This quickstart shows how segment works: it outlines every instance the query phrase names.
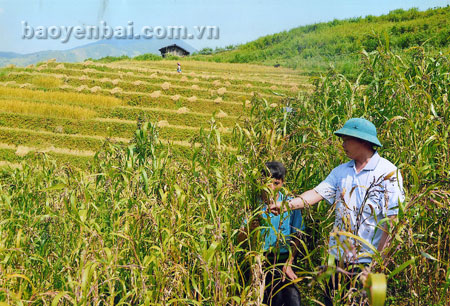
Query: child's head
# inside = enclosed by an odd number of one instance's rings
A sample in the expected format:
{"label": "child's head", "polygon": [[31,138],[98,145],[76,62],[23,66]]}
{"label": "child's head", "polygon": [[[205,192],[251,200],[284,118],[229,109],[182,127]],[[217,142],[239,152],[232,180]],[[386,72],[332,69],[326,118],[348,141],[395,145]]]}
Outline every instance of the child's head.
{"label": "child's head", "polygon": [[263,172],[264,177],[268,177],[269,176],[266,170],[270,171],[270,176],[272,180],[269,185],[270,188],[275,191],[283,186],[284,181],[286,173],[286,169],[282,163],[277,161],[272,161],[270,162],[266,162],[265,165],[267,169],[267,170],[265,168]]}

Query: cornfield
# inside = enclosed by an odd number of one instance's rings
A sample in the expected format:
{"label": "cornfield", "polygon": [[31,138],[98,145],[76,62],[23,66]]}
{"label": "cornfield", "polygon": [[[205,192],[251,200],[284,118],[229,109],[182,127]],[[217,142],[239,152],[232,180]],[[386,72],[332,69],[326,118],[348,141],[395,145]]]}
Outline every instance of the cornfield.
{"label": "cornfield", "polygon": [[[448,96],[450,80],[450,61],[445,55],[430,56],[419,48],[410,49],[410,57],[402,58],[382,48],[369,54],[362,53],[361,73],[354,83],[332,70],[314,81],[315,90],[292,97],[285,94],[279,106],[272,107],[263,97],[253,97],[246,119],[234,127],[230,143],[224,145],[219,125],[212,118],[209,128],[202,128],[192,140],[189,158],[181,158],[160,142],[157,123],[139,122],[133,139],[127,146],[106,142],[96,155],[89,171],[79,170],[69,165],[60,167],[44,154],[36,154],[18,169],[2,170],[0,178],[0,300],[10,305],[255,305],[260,301],[260,287],[246,277],[252,267],[258,266],[264,259],[260,240],[238,245],[236,237],[243,219],[251,219],[258,211],[257,199],[262,187],[260,176],[265,161],[282,160],[288,168],[287,192],[298,194],[317,185],[337,165],[346,160],[334,131],[351,117],[365,117],[376,124],[383,144],[380,154],[398,165],[403,174],[407,199],[399,208],[399,218],[390,229],[393,239],[385,258],[375,256],[372,271],[385,275],[387,281],[386,304],[391,305],[447,305],[450,301],[450,215],[450,159],[449,150],[450,114]],[[333,217],[326,203],[322,203],[304,212],[306,228],[296,267],[303,304],[315,305],[320,299],[334,266],[328,264],[327,239]],[[343,287],[335,298],[337,305],[351,304],[352,288]],[[286,106],[294,111],[287,113]]]}

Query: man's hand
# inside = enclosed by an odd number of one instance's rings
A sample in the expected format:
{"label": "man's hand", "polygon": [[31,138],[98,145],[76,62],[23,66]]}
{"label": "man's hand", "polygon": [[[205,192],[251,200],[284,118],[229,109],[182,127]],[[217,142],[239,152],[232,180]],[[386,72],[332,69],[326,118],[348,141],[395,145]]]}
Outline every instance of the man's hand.
{"label": "man's hand", "polygon": [[270,210],[273,214],[278,215],[284,212],[288,211],[288,209],[299,209],[297,208],[293,208],[291,205],[291,204],[295,199],[292,200],[284,201],[283,202],[279,201],[275,202],[275,201],[270,202],[269,207]]}
{"label": "man's hand", "polygon": [[280,214],[282,212],[287,211],[288,208],[292,210],[301,209],[308,207],[315,204],[324,199],[322,196],[313,189],[312,189],[303,193],[299,196],[295,198],[290,200],[286,203],[280,202],[273,202],[269,204],[269,208],[272,213],[276,215]]}
{"label": "man's hand", "polygon": [[293,281],[298,278],[292,268],[291,264],[287,263],[283,266],[283,272],[282,281],[284,282],[286,278],[286,276],[291,280]]}
{"label": "man's hand", "polygon": [[269,208],[270,212],[276,215],[279,215],[281,212],[283,202],[278,202],[272,201],[271,203],[270,201]]}

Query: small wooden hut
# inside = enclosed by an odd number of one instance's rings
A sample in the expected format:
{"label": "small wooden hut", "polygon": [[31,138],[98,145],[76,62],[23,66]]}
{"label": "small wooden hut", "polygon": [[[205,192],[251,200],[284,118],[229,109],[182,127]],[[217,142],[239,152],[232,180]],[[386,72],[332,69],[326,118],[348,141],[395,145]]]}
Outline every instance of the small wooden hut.
{"label": "small wooden hut", "polygon": [[182,57],[187,56],[191,53],[190,52],[179,46],[175,44],[173,44],[159,49],[160,52],[162,57],[166,57],[168,55],[180,56]]}

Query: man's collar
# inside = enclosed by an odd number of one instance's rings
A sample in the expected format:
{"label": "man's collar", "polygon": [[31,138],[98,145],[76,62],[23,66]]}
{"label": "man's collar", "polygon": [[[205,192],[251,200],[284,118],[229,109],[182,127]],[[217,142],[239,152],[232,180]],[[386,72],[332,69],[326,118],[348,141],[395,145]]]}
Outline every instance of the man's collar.
{"label": "man's collar", "polygon": [[[366,170],[368,171],[373,170],[375,169],[380,159],[380,156],[376,150],[373,155],[370,159],[366,166],[364,167],[363,171]],[[348,164],[349,167],[355,167],[355,161],[353,160],[351,160]]]}
{"label": "man's collar", "polygon": [[377,151],[375,151],[373,155],[367,164],[364,168],[363,170],[374,170],[376,167],[380,159],[380,157]]}

